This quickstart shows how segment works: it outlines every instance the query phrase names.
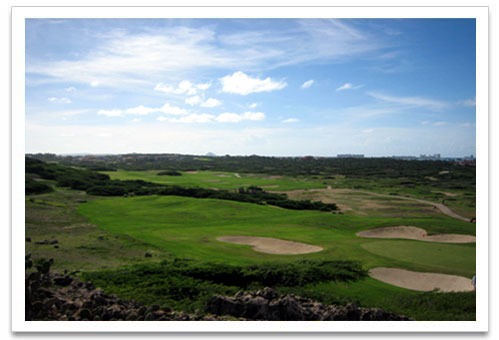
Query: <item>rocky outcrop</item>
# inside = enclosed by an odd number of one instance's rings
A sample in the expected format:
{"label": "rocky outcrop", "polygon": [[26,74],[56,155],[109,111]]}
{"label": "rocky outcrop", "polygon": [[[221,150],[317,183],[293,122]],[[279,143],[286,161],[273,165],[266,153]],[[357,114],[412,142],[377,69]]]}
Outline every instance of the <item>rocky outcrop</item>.
{"label": "rocky outcrop", "polygon": [[287,295],[281,295],[269,287],[255,292],[238,292],[234,297],[220,296],[213,296],[206,305],[206,311],[202,315],[173,311],[168,307],[155,304],[146,306],[134,301],[122,300],[113,294],[109,295],[102,290],[97,288],[90,282],[84,282],[67,273],[61,274],[49,271],[54,260],[37,261],[35,273],[29,271],[33,266],[29,253],[26,257],[25,294],[25,320],[90,321],[214,321],[241,320],[290,321],[383,321],[412,320],[404,316],[398,315],[375,308],[359,308],[353,304],[345,306],[327,305],[291,294]]}
{"label": "rocky outcrop", "polygon": [[[51,261],[47,261],[37,266],[37,272],[27,272],[25,276],[25,321],[35,320],[80,321],[170,321],[197,321],[234,320],[234,317],[224,317],[209,315],[203,316],[173,311],[168,307],[155,304],[149,306],[145,306],[133,301],[122,300],[115,295],[108,295],[102,289],[98,289],[90,282],[84,282],[67,274],[61,274],[50,272]],[[31,268],[31,259],[26,264],[26,269]]]}
{"label": "rocky outcrop", "polygon": [[332,305],[325,305],[319,302],[293,295],[281,295],[269,287],[255,292],[239,292],[234,297],[220,296],[215,296],[207,303],[206,312],[217,315],[228,315],[236,317],[241,317],[250,320],[281,321],[408,321],[412,319],[376,308],[360,308],[352,304],[346,306]]}

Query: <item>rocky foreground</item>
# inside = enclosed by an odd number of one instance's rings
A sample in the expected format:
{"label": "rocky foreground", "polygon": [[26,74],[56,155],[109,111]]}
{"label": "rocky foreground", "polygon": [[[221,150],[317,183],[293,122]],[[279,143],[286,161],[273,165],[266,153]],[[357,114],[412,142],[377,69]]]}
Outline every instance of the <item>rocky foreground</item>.
{"label": "rocky foreground", "polygon": [[46,269],[35,272],[26,273],[25,282],[25,316],[26,320],[89,321],[215,321],[238,320],[293,321],[330,321],[334,320],[357,321],[379,321],[412,320],[406,317],[387,312],[377,308],[359,308],[352,304],[346,306],[328,305],[297,296],[279,294],[271,288],[267,288],[253,292],[238,292],[234,297],[220,296],[213,296],[206,305],[206,313],[199,315],[173,311],[168,307],[157,305],[145,306],[137,302],[119,299],[116,295],[108,295],[102,289],[98,289],[90,282],[84,282],[67,274],[57,274]]}
{"label": "rocky foreground", "polygon": [[234,297],[220,296],[215,296],[207,303],[206,312],[217,315],[230,315],[251,320],[280,321],[410,321],[412,319],[385,311],[378,308],[360,308],[352,304],[346,306],[332,305],[327,305],[305,298],[293,295],[281,295],[272,289],[268,288],[254,292],[239,292]]}

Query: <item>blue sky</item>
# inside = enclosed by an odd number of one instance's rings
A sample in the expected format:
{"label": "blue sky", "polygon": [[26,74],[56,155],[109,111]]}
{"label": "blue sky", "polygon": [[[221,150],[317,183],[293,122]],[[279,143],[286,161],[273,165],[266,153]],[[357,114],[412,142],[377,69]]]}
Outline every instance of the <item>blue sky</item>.
{"label": "blue sky", "polygon": [[304,155],[331,156],[341,153],[360,153],[371,156],[412,155],[440,153],[444,156],[461,156],[475,154],[475,65],[475,19],[469,19],[120,19],[26,19],[26,152],[79,153],[171,153],[294,156]]}

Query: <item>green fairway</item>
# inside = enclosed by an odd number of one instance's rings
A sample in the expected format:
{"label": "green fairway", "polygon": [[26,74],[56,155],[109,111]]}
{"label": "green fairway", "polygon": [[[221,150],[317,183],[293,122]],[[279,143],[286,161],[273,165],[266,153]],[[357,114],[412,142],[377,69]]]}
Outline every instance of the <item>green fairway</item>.
{"label": "green fairway", "polygon": [[182,176],[157,175],[160,171],[130,171],[118,170],[120,171],[101,172],[108,175],[113,179],[124,180],[141,180],[168,185],[179,185],[187,187],[196,187],[232,190],[237,189],[241,187],[258,186],[268,190],[283,190],[283,191],[300,189],[323,188],[327,187],[323,183],[303,178],[296,178],[281,176],[273,176],[261,174],[254,174],[236,173],[216,171],[203,171],[181,172]]}
{"label": "green fairway", "polygon": [[[294,261],[298,259],[313,259],[358,260],[369,268],[377,266],[395,266],[416,270],[469,275],[474,272],[474,245],[445,244],[413,241],[389,240],[382,241],[355,237],[355,233],[362,229],[384,226],[386,219],[344,216],[312,211],[296,211],[252,204],[210,199],[199,199],[171,196],[149,196],[129,198],[112,198],[80,204],[79,211],[88,217],[90,221],[107,232],[132,238],[175,256],[237,264],[243,264],[268,261]],[[323,248],[321,252],[299,255],[275,255],[256,252],[250,246],[233,244],[217,241],[215,237],[231,235],[271,237],[319,246]],[[454,232],[461,225],[448,223],[447,232]],[[404,221],[415,225],[417,221]]]}

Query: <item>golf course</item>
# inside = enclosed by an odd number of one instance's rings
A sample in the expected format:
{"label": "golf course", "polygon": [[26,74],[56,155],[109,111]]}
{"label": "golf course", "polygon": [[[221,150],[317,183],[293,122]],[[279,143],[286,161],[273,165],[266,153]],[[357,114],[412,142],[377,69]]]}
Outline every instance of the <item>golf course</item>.
{"label": "golf course", "polygon": [[[274,205],[225,199],[188,197],[166,194],[100,196],[58,186],[57,181],[40,178],[35,180],[52,188],[50,192],[30,195],[26,199],[26,235],[36,241],[58,238],[58,248],[32,242],[26,242],[27,249],[34,257],[53,258],[55,270],[77,270],[82,278],[90,280],[103,289],[126,299],[133,299],[146,303],[163,303],[175,309],[191,312],[202,310],[205,302],[213,293],[230,295],[242,290],[267,286],[269,282],[282,293],[291,293],[331,304],[355,303],[364,307],[377,307],[419,320],[472,320],[475,314],[475,294],[470,280],[475,274],[475,224],[467,221],[467,217],[455,218],[435,206],[442,203],[420,194],[411,196],[401,190],[395,195],[387,195],[375,187],[358,189],[346,188],[345,178],[331,179],[223,171],[179,171],[180,176],[159,175],[157,170],[139,171],[118,170],[101,173],[115,181],[138,181],[143,185],[172,185],[190,188],[206,188],[215,192],[236,191],[240,188],[258,187],[294,200],[308,199],[337,204],[338,210],[329,211],[289,209]],[[466,205],[466,193],[456,191],[455,206]],[[274,275],[274,279],[249,279],[251,272]],[[470,208],[459,211],[470,215]]]}

